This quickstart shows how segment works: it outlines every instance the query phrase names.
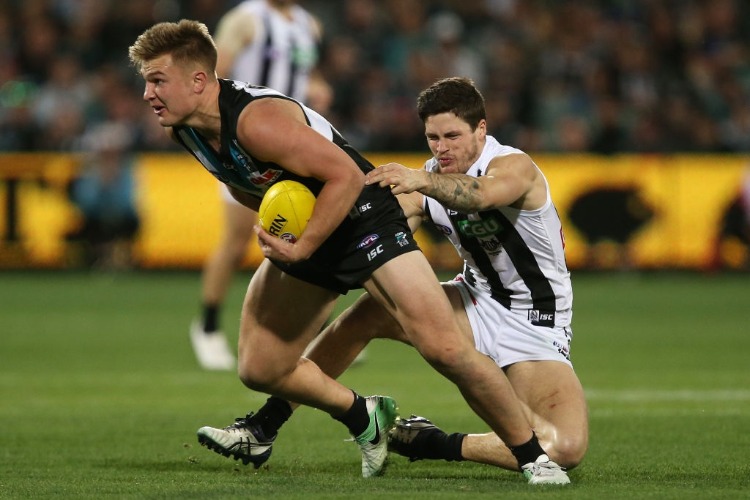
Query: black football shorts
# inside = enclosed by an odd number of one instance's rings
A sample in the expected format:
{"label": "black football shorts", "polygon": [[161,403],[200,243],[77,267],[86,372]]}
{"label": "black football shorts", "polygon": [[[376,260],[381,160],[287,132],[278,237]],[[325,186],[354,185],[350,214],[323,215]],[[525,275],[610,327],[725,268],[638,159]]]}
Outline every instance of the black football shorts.
{"label": "black football shorts", "polygon": [[364,188],[350,214],[334,232],[308,260],[292,264],[273,261],[275,265],[288,274],[302,280],[345,295],[349,290],[361,288],[363,283],[370,277],[375,270],[393,258],[411,251],[420,250],[409,229],[405,216],[394,195],[387,189],[372,185]]}

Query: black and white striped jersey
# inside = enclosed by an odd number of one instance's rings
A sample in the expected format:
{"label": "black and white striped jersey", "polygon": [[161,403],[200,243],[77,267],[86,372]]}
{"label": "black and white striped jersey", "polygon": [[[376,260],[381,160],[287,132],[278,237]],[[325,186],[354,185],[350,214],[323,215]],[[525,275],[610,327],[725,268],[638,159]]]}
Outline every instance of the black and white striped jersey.
{"label": "black and white striped jersey", "polygon": [[[528,310],[531,323],[547,326],[569,324],[572,304],[572,288],[564,254],[564,240],[560,218],[552,201],[547,183],[547,201],[540,209],[528,211],[505,207],[467,214],[448,209],[432,198],[424,196],[423,203],[426,216],[448,237],[465,262],[464,278],[470,286],[490,295],[506,308]],[[496,157],[524,153],[518,149],[501,144],[489,135],[482,153],[466,174],[475,177],[484,175],[491,160]],[[424,163],[427,171],[435,171],[439,165],[434,158]]]}
{"label": "black and white striped jersey", "polygon": [[291,6],[291,18],[286,17],[270,6],[266,0],[246,0],[237,7],[243,10],[243,15],[249,14],[256,21],[254,42],[246,46],[236,57],[231,74],[233,79],[271,88],[302,102],[306,100],[310,72],[317,62],[318,56],[318,42],[313,17],[304,9],[297,5]]}

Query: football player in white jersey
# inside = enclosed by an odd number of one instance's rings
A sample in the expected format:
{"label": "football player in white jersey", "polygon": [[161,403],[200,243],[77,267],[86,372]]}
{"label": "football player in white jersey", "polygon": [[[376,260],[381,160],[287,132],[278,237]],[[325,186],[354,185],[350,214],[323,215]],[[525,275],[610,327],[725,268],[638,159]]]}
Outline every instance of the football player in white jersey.
{"label": "football player in white jersey", "polygon": [[[562,228],[544,175],[528,155],[515,148],[504,146],[488,135],[483,97],[469,79],[449,78],[437,82],[419,95],[418,108],[433,157],[418,171],[392,162],[366,174],[368,185],[379,185],[396,193],[413,232],[424,219],[431,219],[451,240],[466,263],[463,272],[443,286],[464,336],[503,370],[497,375],[511,385],[518,398],[506,411],[522,410],[532,427],[545,454],[528,463],[518,462],[517,447],[507,447],[496,434],[447,434],[423,417],[402,418],[390,435],[390,449],[413,459],[468,460],[523,472],[531,484],[567,484],[570,479],[562,468],[573,468],[582,461],[588,446],[588,414],[584,392],[570,361],[572,290],[564,255]],[[323,332],[306,356],[334,379],[343,373],[365,346],[374,338],[388,338],[410,343],[402,329],[369,294],[364,294]],[[267,435],[275,435],[288,416],[277,418],[270,404],[259,409]]]}
{"label": "football player in white jersey", "polygon": [[[317,69],[318,48],[322,35],[321,25],[315,17],[292,0],[247,0],[240,3],[224,15],[218,25],[215,40],[218,52],[217,75],[272,88],[305,103],[317,111],[324,112],[330,105],[332,96],[330,88]],[[191,323],[190,338],[198,362],[206,370],[233,370],[235,365],[235,358],[220,327],[221,311],[234,271],[240,266],[246,254],[256,220],[256,214],[233,198],[224,184],[220,184],[224,217],[221,241],[203,266],[201,290],[201,318]]]}
{"label": "football player in white jersey", "polygon": [[[419,95],[418,112],[425,126],[425,135],[433,157],[420,171],[397,164],[387,164],[368,174],[366,183],[389,187],[398,196],[413,229],[424,219],[430,219],[448,236],[465,262],[464,271],[444,286],[464,333],[472,338],[478,350],[492,358],[503,370],[519,398],[548,458],[569,469],[581,462],[588,447],[588,412],[583,390],[570,361],[572,290],[565,259],[562,228],[544,174],[529,156],[521,151],[501,144],[488,134],[482,96],[469,79],[449,77],[434,84]],[[516,470],[516,461],[508,449],[494,434],[446,435],[425,419],[418,417],[402,421],[391,437],[391,449],[412,458],[464,459]],[[405,340],[396,325],[387,328],[361,317],[374,303],[364,296],[365,305],[353,309],[351,318],[342,317],[339,323],[356,322],[358,327],[345,329],[363,334],[362,324],[374,329],[368,335],[381,337],[383,331],[395,332],[394,338]],[[332,334],[320,347],[322,353],[341,340]],[[461,441],[456,453],[451,453],[450,444]],[[370,319],[383,317],[376,312]],[[342,325],[333,325],[332,332]]]}

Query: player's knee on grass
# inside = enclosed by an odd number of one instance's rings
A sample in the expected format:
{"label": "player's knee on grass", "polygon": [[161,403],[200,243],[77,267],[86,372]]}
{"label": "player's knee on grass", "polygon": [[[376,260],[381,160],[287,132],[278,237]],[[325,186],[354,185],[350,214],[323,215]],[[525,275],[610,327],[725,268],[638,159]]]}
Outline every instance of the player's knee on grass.
{"label": "player's knee on grass", "polygon": [[545,451],[552,460],[565,469],[572,469],[579,465],[583,459],[587,449],[588,440],[585,436],[563,435],[557,435],[551,446],[545,447]]}

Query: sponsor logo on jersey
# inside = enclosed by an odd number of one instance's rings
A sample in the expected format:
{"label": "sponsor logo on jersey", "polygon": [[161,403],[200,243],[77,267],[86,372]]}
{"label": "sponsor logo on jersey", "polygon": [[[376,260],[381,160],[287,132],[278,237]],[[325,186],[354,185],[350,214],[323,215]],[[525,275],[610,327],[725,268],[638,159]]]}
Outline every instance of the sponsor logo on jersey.
{"label": "sponsor logo on jersey", "polygon": [[502,226],[498,221],[493,218],[489,219],[471,220],[462,220],[457,223],[459,232],[469,237],[485,237],[501,233],[503,230]]}
{"label": "sponsor logo on jersey", "polygon": [[553,327],[555,322],[555,311],[543,311],[541,310],[533,309],[528,311],[528,318],[531,324],[538,326]]}
{"label": "sponsor logo on jersey", "polygon": [[282,175],[282,171],[273,169],[268,169],[261,174],[257,171],[252,172],[248,175],[248,179],[253,185],[261,187],[269,187]]}
{"label": "sponsor logo on jersey", "polygon": [[292,54],[292,59],[298,67],[307,68],[312,68],[316,63],[318,59],[318,53],[317,48],[312,47],[308,48],[304,47],[294,47]]}
{"label": "sponsor logo on jersey", "polygon": [[247,180],[256,187],[267,188],[277,180],[283,173],[281,170],[273,169],[267,169],[263,172],[260,171],[250,155],[241,147],[237,140],[233,140],[230,148],[230,152],[234,165],[229,165],[228,163],[224,163],[225,168],[233,170],[237,170],[235,165],[239,165],[247,174]]}
{"label": "sponsor logo on jersey", "polygon": [[379,239],[379,235],[377,234],[373,234],[366,236],[356,247],[357,250],[367,248],[371,246]]}
{"label": "sponsor logo on jersey", "polygon": [[487,239],[479,239],[478,241],[480,245],[488,254],[492,255],[496,255],[501,253],[502,249],[502,245],[499,239],[494,237]]}

